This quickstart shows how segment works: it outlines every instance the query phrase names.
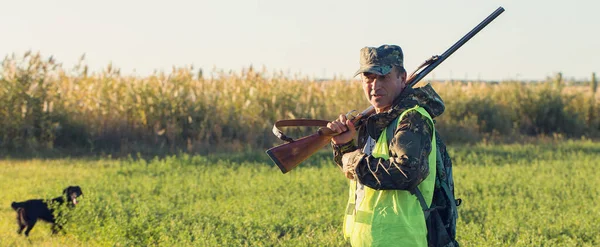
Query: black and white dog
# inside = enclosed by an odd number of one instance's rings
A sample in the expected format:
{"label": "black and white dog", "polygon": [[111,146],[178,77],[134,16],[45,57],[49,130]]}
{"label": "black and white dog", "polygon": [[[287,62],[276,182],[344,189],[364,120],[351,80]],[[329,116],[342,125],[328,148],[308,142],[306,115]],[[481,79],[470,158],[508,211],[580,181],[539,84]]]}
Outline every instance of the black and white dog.
{"label": "black and white dog", "polygon": [[67,199],[68,203],[67,206],[73,207],[78,203],[77,198],[83,195],[81,188],[78,186],[70,186],[63,190],[63,195],[50,200],[34,199],[21,202],[12,202],[11,207],[17,212],[17,220],[19,227],[16,233],[21,234],[25,229],[25,236],[29,236],[29,233],[35,225],[38,220],[42,220],[47,222],[52,223],[52,229],[53,235],[62,229],[62,226],[56,222],[55,207],[49,207],[49,205],[63,205]]}

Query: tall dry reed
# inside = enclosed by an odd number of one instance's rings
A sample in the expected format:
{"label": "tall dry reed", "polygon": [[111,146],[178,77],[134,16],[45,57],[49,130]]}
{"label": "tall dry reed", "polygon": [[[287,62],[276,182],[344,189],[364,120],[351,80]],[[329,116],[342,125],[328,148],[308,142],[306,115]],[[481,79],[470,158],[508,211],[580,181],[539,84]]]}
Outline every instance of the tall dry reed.
{"label": "tall dry reed", "polygon": [[[278,119],[301,118],[332,119],[352,109],[361,110],[367,107],[359,82],[350,80],[316,81],[310,78],[269,71],[250,67],[239,72],[215,70],[208,72],[197,71],[192,67],[175,67],[168,73],[160,72],[144,77],[122,75],[118,69],[109,64],[103,71],[90,73],[83,59],[72,69],[66,70],[52,58],[44,58],[39,54],[28,52],[21,57],[7,56],[2,63],[0,82],[0,148],[10,150],[34,150],[64,148],[81,152],[96,152],[101,151],[122,154],[137,152],[176,152],[180,151],[204,153],[225,150],[263,149],[279,143],[271,132],[272,124]],[[600,133],[599,102],[589,90],[570,86],[561,76],[559,84],[555,79],[537,83],[510,81],[491,83],[434,82],[433,86],[445,100],[448,111],[437,120],[439,130],[449,142],[475,142],[483,140],[514,140],[524,136],[555,135],[596,137]],[[312,133],[315,129],[289,129],[288,133],[296,137]]]}

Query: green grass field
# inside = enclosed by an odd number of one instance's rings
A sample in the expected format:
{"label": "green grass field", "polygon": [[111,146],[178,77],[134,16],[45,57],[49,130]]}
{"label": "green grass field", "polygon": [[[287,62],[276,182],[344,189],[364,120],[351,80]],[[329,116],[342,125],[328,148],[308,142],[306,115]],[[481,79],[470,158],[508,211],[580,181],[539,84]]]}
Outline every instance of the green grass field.
{"label": "green grass field", "polygon": [[[130,159],[81,159],[27,160],[7,158],[0,160],[0,246],[346,246],[341,233],[341,229],[347,189],[345,179],[332,162],[327,151],[314,156],[305,164],[288,174],[283,174],[261,153],[238,154],[229,156],[183,156],[152,160]],[[600,173],[597,167],[600,163],[600,144],[587,141],[577,141],[560,144],[479,146],[449,147],[455,166],[456,196],[463,199],[458,226],[459,242],[464,246],[600,246],[600,199]],[[67,185],[81,185],[84,195],[76,209],[69,211],[65,234],[51,236],[49,224],[39,223],[32,232],[29,240],[16,234],[15,212],[10,207],[10,202],[34,198],[51,198],[57,196]]]}

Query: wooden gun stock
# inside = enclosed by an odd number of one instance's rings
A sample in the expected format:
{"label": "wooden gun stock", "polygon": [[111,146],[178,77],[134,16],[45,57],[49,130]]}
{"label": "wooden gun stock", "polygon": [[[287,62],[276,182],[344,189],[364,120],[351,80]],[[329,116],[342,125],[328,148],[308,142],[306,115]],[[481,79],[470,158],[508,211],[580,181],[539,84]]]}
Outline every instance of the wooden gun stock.
{"label": "wooden gun stock", "polygon": [[330,128],[322,127],[316,133],[285,144],[280,145],[267,150],[266,153],[280,169],[284,173],[286,173],[293,169],[309,157],[328,144],[335,134]]}
{"label": "wooden gun stock", "polygon": [[[267,154],[280,169],[284,173],[286,173],[293,169],[309,157],[328,144],[334,136],[338,134],[325,126],[330,121],[318,120],[296,119],[298,120],[282,120],[275,123],[273,130],[273,132],[279,139],[289,142],[272,148],[266,151]],[[286,126],[322,126],[316,133],[296,140],[294,140],[284,135],[278,128]],[[371,115],[375,111],[372,105],[354,117],[351,112],[345,115],[356,125],[363,117]]]}
{"label": "wooden gun stock", "polygon": [[[273,129],[274,134],[281,139],[289,142],[272,148],[266,151],[267,154],[281,170],[283,173],[287,173],[309,157],[328,144],[337,133],[326,127],[322,127],[314,134],[295,140],[287,137],[277,128],[287,126],[326,126],[327,121],[321,120],[314,120],[301,119],[297,120],[282,120],[277,122]],[[417,68],[409,77],[407,81],[407,87],[413,87],[423,78],[476,34],[486,26],[504,11],[501,6],[491,14],[452,46],[441,55],[437,56],[433,56]],[[374,113],[374,108],[371,106],[354,118],[348,117],[356,125],[361,118],[366,117]],[[295,124],[304,122],[312,124]]]}

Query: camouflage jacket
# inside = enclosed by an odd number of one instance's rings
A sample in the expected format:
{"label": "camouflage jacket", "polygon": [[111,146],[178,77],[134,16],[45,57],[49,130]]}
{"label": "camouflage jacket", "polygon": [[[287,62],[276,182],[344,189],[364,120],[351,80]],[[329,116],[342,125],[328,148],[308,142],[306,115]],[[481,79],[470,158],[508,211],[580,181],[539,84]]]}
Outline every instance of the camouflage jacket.
{"label": "camouflage jacket", "polygon": [[344,159],[360,183],[373,189],[382,190],[410,190],[416,187],[429,174],[428,157],[431,150],[432,127],[422,115],[416,111],[408,112],[399,124],[389,145],[390,159],[386,160],[362,153],[369,136],[377,140],[382,131],[406,110],[417,105],[422,107],[434,118],[442,114],[445,109],[443,101],[428,83],[426,86],[418,88],[405,88],[401,94],[395,99],[392,107],[388,111],[370,115],[358,129],[358,138],[348,143],[340,145],[333,145],[335,163],[342,168],[342,156],[347,155]]}

